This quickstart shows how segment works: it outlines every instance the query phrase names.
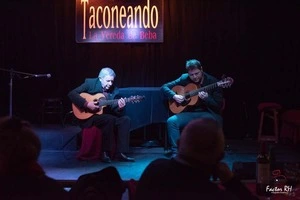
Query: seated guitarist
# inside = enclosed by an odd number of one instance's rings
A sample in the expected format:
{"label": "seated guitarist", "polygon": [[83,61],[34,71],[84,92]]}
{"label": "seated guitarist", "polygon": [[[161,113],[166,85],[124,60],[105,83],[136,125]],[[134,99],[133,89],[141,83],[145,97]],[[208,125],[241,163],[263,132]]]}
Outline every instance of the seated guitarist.
{"label": "seated guitarist", "polygon": [[[187,73],[183,73],[180,77],[173,81],[164,84],[161,88],[161,90],[165,96],[169,99],[170,110],[175,114],[167,119],[167,124],[168,138],[170,149],[166,150],[165,154],[168,156],[172,156],[177,153],[177,141],[180,135],[180,131],[191,121],[195,119],[202,118],[208,118],[212,119],[216,121],[222,126],[222,116],[220,115],[223,102],[223,93],[221,88],[216,88],[213,90],[196,92],[198,88],[204,87],[217,82],[218,80],[214,77],[203,71],[200,61],[195,59],[191,59],[186,61],[186,67]],[[185,96],[186,92],[191,92],[191,95],[186,95]],[[196,93],[192,95],[193,89]]]}
{"label": "seated guitarist", "polygon": [[[127,157],[124,153],[128,152],[129,148],[130,119],[128,116],[124,116],[122,112],[126,104],[125,98],[120,98],[118,88],[113,84],[116,76],[115,72],[110,68],[102,68],[99,74],[98,78],[88,78],[81,85],[69,92],[68,96],[74,105],[83,110],[90,111],[91,113],[95,113],[99,110],[103,111],[102,114],[92,114],[88,119],[79,119],[80,126],[83,128],[94,126],[96,126],[102,130],[103,136],[103,141],[102,145],[103,149],[102,161],[107,163],[111,163],[111,159],[108,154],[112,151],[114,140],[114,130],[117,130],[117,153],[116,158],[121,161],[133,162],[135,158]],[[106,98],[104,99],[108,100],[117,99],[116,104],[108,105],[104,107],[100,106],[94,101],[88,100],[80,95],[80,94],[84,93],[92,94],[102,93]]]}

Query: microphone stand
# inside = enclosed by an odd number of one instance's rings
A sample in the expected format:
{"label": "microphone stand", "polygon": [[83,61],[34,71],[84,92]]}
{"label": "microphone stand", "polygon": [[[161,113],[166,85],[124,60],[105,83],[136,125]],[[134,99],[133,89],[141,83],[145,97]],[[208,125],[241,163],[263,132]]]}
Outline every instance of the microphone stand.
{"label": "microphone stand", "polygon": [[13,107],[13,81],[14,75],[26,75],[27,76],[21,77],[19,76],[19,78],[23,78],[23,79],[27,78],[34,77],[34,74],[24,72],[16,71],[11,68],[10,70],[2,68],[0,68],[0,71],[9,72],[10,74],[9,91],[10,92],[9,95],[9,117],[12,117],[13,113],[12,109]]}

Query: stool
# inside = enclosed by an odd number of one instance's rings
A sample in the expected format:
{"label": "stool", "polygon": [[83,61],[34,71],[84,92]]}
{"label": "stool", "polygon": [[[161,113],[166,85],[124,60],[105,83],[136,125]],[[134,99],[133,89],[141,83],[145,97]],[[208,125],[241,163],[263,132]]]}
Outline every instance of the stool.
{"label": "stool", "polygon": [[101,129],[97,128],[96,126],[92,126],[92,127],[82,129],[82,137],[81,146],[77,155],[77,159],[82,160],[98,160],[101,158],[102,146],[102,133]]}
{"label": "stool", "polygon": [[[78,160],[100,160],[101,157],[103,152],[102,151],[102,139],[103,135],[101,129],[95,126],[91,126],[93,127],[84,128],[82,129],[82,133],[81,146],[78,153],[76,157],[77,157]],[[114,154],[116,150],[116,141],[113,145],[113,148],[111,153],[109,156],[114,159]]]}
{"label": "stool", "polygon": [[296,110],[292,109],[284,112],[281,117],[282,122],[281,133],[281,137],[284,138],[291,138],[293,142],[293,144],[297,145],[299,138],[300,140],[299,134],[300,136],[300,110]]}
{"label": "stool", "polygon": [[[258,142],[265,141],[272,141],[276,143],[278,142],[279,129],[278,120],[278,114],[279,110],[283,107],[280,104],[272,102],[263,102],[258,105],[258,110],[260,114],[260,121],[258,133]],[[266,134],[262,132],[265,125],[264,123],[266,118],[271,119],[269,120],[273,121],[273,133]]]}
{"label": "stool", "polygon": [[44,123],[45,115],[54,115],[58,116],[62,125],[64,125],[63,114],[63,106],[62,99],[60,98],[44,98],[42,102],[41,120],[42,125]]}

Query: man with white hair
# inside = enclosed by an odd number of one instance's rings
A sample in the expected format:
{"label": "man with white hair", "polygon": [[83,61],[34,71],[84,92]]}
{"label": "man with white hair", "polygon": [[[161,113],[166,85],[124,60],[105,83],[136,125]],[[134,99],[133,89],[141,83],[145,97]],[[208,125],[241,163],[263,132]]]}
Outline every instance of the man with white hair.
{"label": "man with white hair", "polygon": [[[103,153],[101,158],[103,162],[110,163],[111,161],[110,154],[113,150],[114,142],[114,130],[117,130],[117,153],[116,158],[121,161],[130,162],[136,161],[132,158],[125,155],[125,154],[129,149],[130,118],[124,114],[124,109],[126,105],[126,100],[120,96],[118,87],[114,86],[114,81],[116,76],[115,72],[110,67],[106,67],[101,69],[97,78],[87,78],[81,85],[69,92],[68,96],[74,105],[76,105],[79,109],[93,113],[99,113],[99,111],[104,111],[100,114],[95,114],[88,118],[79,120],[79,123],[82,128],[88,128],[94,126],[102,130],[103,135],[103,139],[102,146]],[[104,100],[113,100],[115,99],[118,103],[105,106],[101,106],[97,101],[95,102],[93,98],[85,98],[80,95],[83,93],[87,93],[92,96],[100,93],[100,94],[104,95]],[[94,149],[98,151],[98,147]],[[96,154],[100,154],[100,152],[96,152]]]}
{"label": "man with white hair", "polygon": [[[234,175],[230,170],[227,164],[221,161],[224,156],[224,137],[223,132],[219,125],[215,120],[203,118],[191,121],[184,129],[178,141],[178,154],[174,157],[170,159],[161,158],[153,161],[149,164],[143,173],[138,183],[136,193],[136,200],[165,199],[191,200],[192,199],[256,199]],[[212,177],[219,178],[225,190],[220,189],[218,185],[210,180]]]}

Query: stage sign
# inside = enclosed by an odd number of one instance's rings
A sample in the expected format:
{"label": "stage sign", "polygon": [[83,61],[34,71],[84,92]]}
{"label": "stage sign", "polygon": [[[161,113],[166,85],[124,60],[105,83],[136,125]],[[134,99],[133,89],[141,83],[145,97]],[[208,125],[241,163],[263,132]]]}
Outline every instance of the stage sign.
{"label": "stage sign", "polygon": [[163,42],[163,0],[76,0],[76,41],[79,43],[159,43]]}

